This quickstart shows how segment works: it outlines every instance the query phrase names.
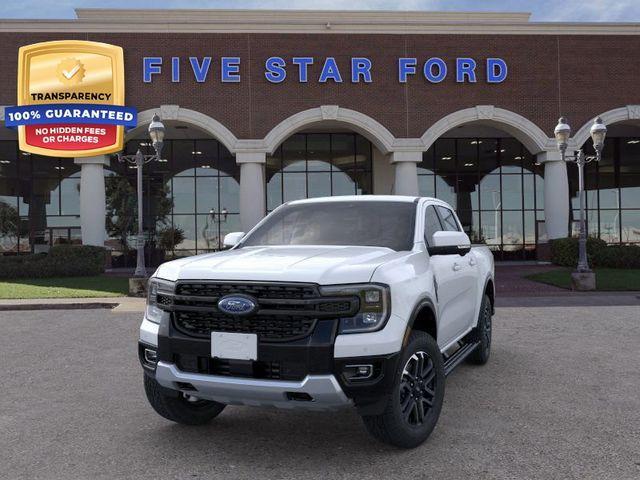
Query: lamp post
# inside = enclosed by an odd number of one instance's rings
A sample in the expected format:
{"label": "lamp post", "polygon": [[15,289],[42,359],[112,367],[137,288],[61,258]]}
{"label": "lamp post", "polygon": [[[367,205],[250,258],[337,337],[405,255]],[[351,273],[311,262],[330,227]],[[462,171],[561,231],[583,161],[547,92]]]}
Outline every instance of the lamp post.
{"label": "lamp post", "polygon": [[148,128],[148,131],[155,153],[151,155],[144,155],[139,148],[135,155],[123,155],[118,153],[117,157],[120,162],[126,162],[134,165],[137,170],[137,192],[138,214],[138,229],[136,241],[137,257],[136,269],[134,275],[136,277],[146,277],[144,250],[145,241],[143,231],[143,190],[142,173],[143,165],[151,161],[161,159],[161,154],[165,132],[165,127],[159,116],[155,114]]}
{"label": "lamp post", "polygon": [[[600,162],[607,129],[600,117],[596,118],[590,130],[591,137],[596,155],[585,155],[582,149],[568,156],[566,152],[571,132],[571,128],[564,117],[561,117],[554,131],[557,144],[562,156],[562,161],[570,161],[576,163],[578,170],[580,213],[579,228],[579,256],[577,269],[572,277],[574,281],[574,286],[584,290],[595,288],[595,277],[588,264],[586,244],[587,240],[585,213],[584,166],[593,161]],[[586,279],[586,285],[580,288],[579,277]]]}

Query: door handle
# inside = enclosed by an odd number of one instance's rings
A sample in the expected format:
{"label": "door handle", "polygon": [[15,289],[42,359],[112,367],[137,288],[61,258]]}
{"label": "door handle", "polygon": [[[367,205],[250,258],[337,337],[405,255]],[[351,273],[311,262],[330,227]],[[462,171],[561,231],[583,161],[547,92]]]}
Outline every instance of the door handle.
{"label": "door handle", "polygon": [[456,262],[457,263],[454,263],[452,267],[453,271],[459,271],[461,268],[460,264]]}
{"label": "door handle", "polygon": [[475,266],[477,262],[475,258],[471,257],[468,262],[470,266]]}

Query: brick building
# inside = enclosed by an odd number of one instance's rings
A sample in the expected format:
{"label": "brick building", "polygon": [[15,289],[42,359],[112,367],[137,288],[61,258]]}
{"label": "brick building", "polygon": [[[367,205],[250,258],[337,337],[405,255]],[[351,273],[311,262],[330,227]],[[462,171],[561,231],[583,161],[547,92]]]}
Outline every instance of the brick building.
{"label": "brick building", "polygon": [[[120,45],[125,53],[126,104],[139,110],[139,127],[128,132],[126,152],[149,148],[145,129],[156,111],[168,128],[162,162],[153,162],[144,169],[145,223],[153,256],[163,232],[174,226],[184,232],[184,241],[169,248],[175,256],[219,249],[225,232],[250,229],[266,212],[289,200],[304,197],[349,194],[399,194],[435,196],[454,205],[472,240],[486,242],[500,259],[534,259],[547,239],[564,237],[575,232],[578,206],[576,166],[562,162],[552,135],[559,116],[566,116],[573,128],[570,148],[590,150],[589,128],[595,117],[600,115],[609,129],[602,162],[587,166],[588,232],[611,243],[640,243],[640,57],[640,25],[616,23],[530,23],[528,13],[473,13],[189,10],[161,11],[79,9],[74,20],[0,20],[0,105],[15,105],[18,47],[47,40],[80,39]],[[113,250],[115,265],[128,265],[120,237],[105,227],[105,211],[117,182],[134,184],[136,171],[110,157],[60,159],[20,153],[15,132],[3,127],[0,133],[0,224],[0,253],[41,251],[58,242],[104,243]]]}

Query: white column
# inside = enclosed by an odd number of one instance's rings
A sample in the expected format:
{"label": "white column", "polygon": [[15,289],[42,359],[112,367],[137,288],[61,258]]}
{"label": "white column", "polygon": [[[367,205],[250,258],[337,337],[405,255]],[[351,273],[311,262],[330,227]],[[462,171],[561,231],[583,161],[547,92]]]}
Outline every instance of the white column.
{"label": "white column", "polygon": [[80,198],[80,212],[82,243],[85,245],[104,246],[105,236],[106,203],[105,192],[105,185],[103,167],[109,165],[109,158],[103,155],[94,157],[82,158],[75,158],[75,163],[81,165]]}
{"label": "white column", "polygon": [[247,232],[257,224],[265,215],[266,210],[265,203],[265,190],[264,167],[266,160],[266,154],[263,152],[238,152],[236,155],[236,161],[240,166],[240,218],[243,231]]}
{"label": "white column", "polygon": [[391,153],[391,163],[395,166],[394,194],[399,195],[415,196],[419,195],[417,168],[417,164],[422,161],[422,151],[401,151]]}
{"label": "white column", "polygon": [[542,152],[537,155],[537,161],[544,164],[544,192],[545,214],[545,222],[548,239],[564,238],[568,236],[569,208],[569,189],[566,162],[562,161],[560,152],[551,151],[549,152]]}

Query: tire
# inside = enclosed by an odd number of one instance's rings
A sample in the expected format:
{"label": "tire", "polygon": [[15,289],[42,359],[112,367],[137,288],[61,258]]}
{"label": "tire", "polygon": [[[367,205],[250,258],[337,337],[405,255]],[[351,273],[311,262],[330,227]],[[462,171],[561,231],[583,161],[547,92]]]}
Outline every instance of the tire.
{"label": "tire", "polygon": [[[363,421],[369,433],[382,442],[402,448],[415,448],[424,442],[434,429],[440,414],[444,397],[445,379],[443,357],[435,340],[425,332],[413,331],[410,336],[408,344],[403,350],[396,374],[393,391],[382,414],[373,416],[363,416]],[[422,376],[422,383],[410,380]]]}
{"label": "tire", "polygon": [[468,359],[469,363],[480,365],[486,364],[489,360],[491,348],[492,324],[492,306],[488,295],[484,295],[482,301],[477,325],[474,336],[479,342],[479,346],[469,355]]}
{"label": "tire", "polygon": [[208,423],[214,418],[222,412],[226,405],[217,402],[199,399],[187,396],[179,392],[172,392],[158,384],[156,380],[147,375],[144,375],[144,386],[146,395],[149,402],[153,408],[158,414],[167,419],[174,422],[186,425],[202,425]]}

